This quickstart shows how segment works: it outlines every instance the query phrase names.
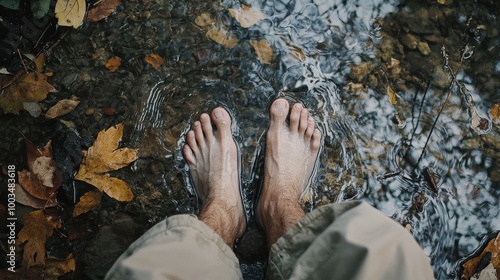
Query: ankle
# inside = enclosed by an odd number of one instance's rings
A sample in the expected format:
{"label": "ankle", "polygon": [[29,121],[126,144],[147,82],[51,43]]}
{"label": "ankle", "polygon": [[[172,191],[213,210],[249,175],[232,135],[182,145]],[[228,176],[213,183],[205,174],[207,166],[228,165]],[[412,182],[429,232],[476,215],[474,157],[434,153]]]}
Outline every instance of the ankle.
{"label": "ankle", "polygon": [[281,236],[285,234],[287,230],[299,221],[305,214],[297,199],[293,198],[280,197],[279,199],[271,197],[265,200],[261,200],[260,204],[257,209],[257,215],[260,223],[267,235],[268,244],[269,246],[275,243]]}

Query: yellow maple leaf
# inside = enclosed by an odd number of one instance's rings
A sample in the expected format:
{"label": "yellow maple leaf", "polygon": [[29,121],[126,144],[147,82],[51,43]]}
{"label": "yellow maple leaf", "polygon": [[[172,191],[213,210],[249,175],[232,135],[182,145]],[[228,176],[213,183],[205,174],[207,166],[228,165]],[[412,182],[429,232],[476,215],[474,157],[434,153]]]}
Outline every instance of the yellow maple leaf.
{"label": "yellow maple leaf", "polygon": [[127,183],[122,180],[110,176],[107,172],[119,169],[128,165],[137,159],[137,149],[123,148],[118,149],[118,145],[123,135],[123,123],[105,130],[99,132],[93,146],[88,149],[84,156],[78,172],[75,179],[84,181],[94,186],[102,192],[119,201],[131,201],[133,197],[133,193]]}
{"label": "yellow maple leaf", "polygon": [[77,29],[82,23],[85,15],[86,9],[86,0],[57,0],[55,8],[56,17],[58,18],[58,24],[62,26],[71,26]]}
{"label": "yellow maple leaf", "polygon": [[43,210],[37,210],[28,213],[24,217],[24,226],[18,235],[18,243],[20,244],[28,241],[24,247],[23,259],[27,262],[28,268],[36,264],[45,264],[45,245],[47,238],[53,234],[53,226],[48,222]]}

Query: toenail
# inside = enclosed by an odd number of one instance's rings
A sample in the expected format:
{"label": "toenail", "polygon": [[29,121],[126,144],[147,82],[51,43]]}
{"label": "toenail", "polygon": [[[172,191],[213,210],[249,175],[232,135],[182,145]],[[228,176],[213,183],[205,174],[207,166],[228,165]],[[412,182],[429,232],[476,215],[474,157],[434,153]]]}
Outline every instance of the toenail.
{"label": "toenail", "polygon": [[216,119],[220,119],[224,118],[224,115],[222,111],[220,110],[215,110],[214,113]]}
{"label": "toenail", "polygon": [[286,100],[279,99],[279,101],[278,99],[275,103],[275,108],[280,110],[285,108],[286,106]]}

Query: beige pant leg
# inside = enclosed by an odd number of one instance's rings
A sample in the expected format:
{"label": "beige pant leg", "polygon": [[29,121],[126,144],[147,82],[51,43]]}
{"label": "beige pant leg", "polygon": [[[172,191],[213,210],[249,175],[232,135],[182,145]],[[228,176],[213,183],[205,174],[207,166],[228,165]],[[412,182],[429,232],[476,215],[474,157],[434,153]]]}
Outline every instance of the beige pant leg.
{"label": "beige pant leg", "polygon": [[177,215],[168,218],[153,227],[127,249],[115,263],[107,274],[105,279],[114,279],[118,280],[127,279],[138,279],[142,280],[157,279],[193,280],[198,279],[242,279],[239,263],[231,248],[226,245],[219,235],[194,216],[190,215]]}
{"label": "beige pant leg", "polygon": [[332,279],[374,279],[395,280],[434,279],[429,260],[407,230],[366,203],[359,201],[348,202],[325,205],[308,214],[295,225],[271,247],[268,269],[267,279],[319,279],[323,280]]}

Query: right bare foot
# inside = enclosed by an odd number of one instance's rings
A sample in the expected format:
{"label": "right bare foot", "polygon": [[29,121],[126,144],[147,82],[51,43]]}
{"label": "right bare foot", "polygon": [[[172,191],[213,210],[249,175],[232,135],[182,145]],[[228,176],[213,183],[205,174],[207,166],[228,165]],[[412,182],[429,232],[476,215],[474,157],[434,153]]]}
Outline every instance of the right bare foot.
{"label": "right bare foot", "polygon": [[263,187],[257,208],[257,216],[267,235],[269,244],[272,244],[305,215],[299,203],[299,198],[309,184],[309,180],[314,170],[321,142],[321,132],[315,128],[315,123],[301,103],[295,103],[290,112],[289,126],[285,123],[289,110],[289,103],[284,99],[276,99],[270,109],[271,120],[266,139],[266,149]]}

